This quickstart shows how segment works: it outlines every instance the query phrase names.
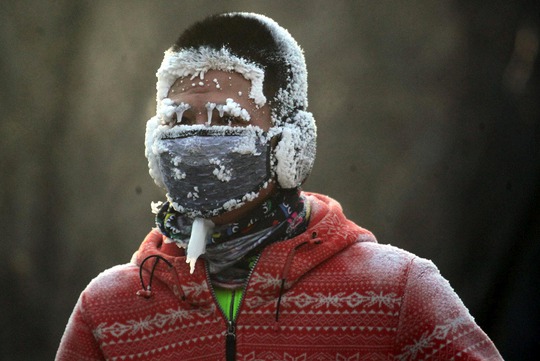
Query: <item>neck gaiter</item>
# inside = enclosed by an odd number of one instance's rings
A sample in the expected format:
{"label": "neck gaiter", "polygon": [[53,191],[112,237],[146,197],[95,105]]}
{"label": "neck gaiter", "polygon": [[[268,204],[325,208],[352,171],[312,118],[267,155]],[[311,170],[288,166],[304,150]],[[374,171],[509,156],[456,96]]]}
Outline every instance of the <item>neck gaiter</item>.
{"label": "neck gaiter", "polygon": [[[265,247],[274,242],[292,238],[301,233],[307,228],[310,212],[308,203],[298,190],[280,190],[272,197],[262,203],[246,217],[236,222],[215,228],[213,233],[207,240],[205,253],[202,257],[207,261],[211,279],[214,285],[227,288],[237,288],[242,286],[248,276],[253,258]],[[176,211],[167,201],[161,206],[156,216],[156,225],[165,236],[180,247],[185,248],[190,237],[193,221]]]}

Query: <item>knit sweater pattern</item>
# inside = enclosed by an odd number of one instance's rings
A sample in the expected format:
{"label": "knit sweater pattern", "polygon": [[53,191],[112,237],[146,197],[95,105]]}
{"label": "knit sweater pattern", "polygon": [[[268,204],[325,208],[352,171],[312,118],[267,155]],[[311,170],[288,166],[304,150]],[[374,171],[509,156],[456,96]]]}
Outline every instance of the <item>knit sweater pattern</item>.
{"label": "knit sweater pattern", "polygon": [[[204,261],[198,259],[194,273],[190,275],[184,252],[174,245],[166,243],[157,229],[150,232],[129,264],[114,267],[97,276],[82,293],[69,320],[55,360],[112,360],[226,360],[227,343],[234,342],[234,359],[246,361],[379,360],[503,360],[486,334],[478,327],[462,302],[431,261],[426,260],[393,246],[378,244],[373,235],[346,218],[337,202],[320,194],[304,193],[313,209],[308,230],[293,239],[272,244],[264,249],[250,275],[236,320],[229,322],[215,300]],[[141,273],[145,284],[151,283],[151,292],[141,292],[139,269],[143,260],[150,255],[159,255],[168,262],[153,260],[144,264]]]}

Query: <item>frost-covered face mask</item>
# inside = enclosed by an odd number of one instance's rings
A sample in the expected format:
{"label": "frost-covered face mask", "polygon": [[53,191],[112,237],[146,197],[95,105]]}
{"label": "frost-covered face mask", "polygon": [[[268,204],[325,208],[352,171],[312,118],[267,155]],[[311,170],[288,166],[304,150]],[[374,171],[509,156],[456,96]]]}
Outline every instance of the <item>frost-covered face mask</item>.
{"label": "frost-covered face mask", "polygon": [[192,218],[198,217],[209,218],[240,207],[242,204],[255,198],[260,190],[266,187],[271,177],[270,158],[270,143],[263,132],[253,127],[245,128],[240,127],[223,130],[218,127],[181,126],[182,130],[175,132],[173,137],[165,137],[156,141],[160,171],[167,190],[167,197],[176,210]]}

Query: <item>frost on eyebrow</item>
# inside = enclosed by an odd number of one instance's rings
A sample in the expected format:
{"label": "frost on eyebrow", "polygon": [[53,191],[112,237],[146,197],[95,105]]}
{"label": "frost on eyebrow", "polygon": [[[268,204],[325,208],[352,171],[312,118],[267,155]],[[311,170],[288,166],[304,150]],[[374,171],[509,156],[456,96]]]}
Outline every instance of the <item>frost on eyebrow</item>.
{"label": "frost on eyebrow", "polygon": [[180,123],[182,119],[184,112],[190,108],[190,105],[185,103],[176,104],[172,99],[168,98],[164,98],[158,108],[157,112],[157,116],[159,119],[161,125],[176,125],[171,123],[173,113],[176,114],[176,123]]}
{"label": "frost on eyebrow", "polygon": [[220,118],[223,118],[225,114],[229,115],[233,117],[242,119],[243,121],[248,122],[251,120],[251,116],[247,110],[230,98],[227,98],[225,104],[218,104],[210,102],[206,103],[207,115],[207,120],[206,124],[211,126],[212,120],[212,115],[215,108],[217,110]]}
{"label": "frost on eyebrow", "polygon": [[232,116],[241,118],[242,120],[246,121],[250,121],[251,119],[249,112],[245,109],[243,108],[231,98],[227,98],[226,100],[226,104],[222,105],[220,109],[218,104],[218,111],[220,111],[220,117],[224,116],[223,115],[222,113],[226,113]]}
{"label": "frost on eyebrow", "polygon": [[176,105],[171,98],[164,98],[161,103],[157,110],[157,115],[162,119],[170,119],[174,113],[176,108]]}

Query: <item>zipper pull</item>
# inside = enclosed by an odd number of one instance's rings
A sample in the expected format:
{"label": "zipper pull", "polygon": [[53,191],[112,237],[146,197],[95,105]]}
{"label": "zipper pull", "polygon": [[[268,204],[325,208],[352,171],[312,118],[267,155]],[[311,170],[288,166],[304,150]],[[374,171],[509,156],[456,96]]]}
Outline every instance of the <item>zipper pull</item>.
{"label": "zipper pull", "polygon": [[234,361],[236,358],[236,330],[235,325],[233,321],[229,321],[227,330],[226,335],[226,360],[229,361]]}
{"label": "zipper pull", "polygon": [[228,322],[227,337],[232,337],[234,339],[236,338],[236,334],[235,331],[236,331],[234,322],[232,321],[230,321]]}

